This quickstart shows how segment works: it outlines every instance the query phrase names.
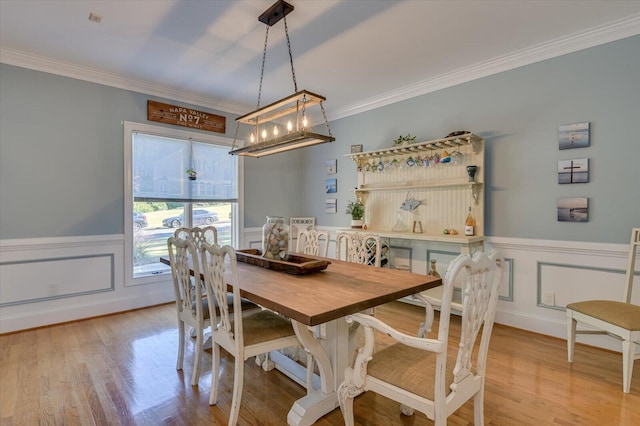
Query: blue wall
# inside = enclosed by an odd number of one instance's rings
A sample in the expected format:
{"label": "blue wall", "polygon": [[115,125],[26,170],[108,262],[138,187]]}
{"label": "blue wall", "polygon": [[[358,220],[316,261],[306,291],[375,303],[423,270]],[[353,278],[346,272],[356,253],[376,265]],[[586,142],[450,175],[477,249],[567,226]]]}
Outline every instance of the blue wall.
{"label": "blue wall", "polygon": [[[356,184],[356,173],[353,161],[343,156],[350,152],[350,144],[363,144],[366,151],[390,146],[398,135],[410,133],[420,141],[440,138],[455,130],[470,130],[486,139],[486,165],[485,234],[492,236],[559,240],[628,243],[630,228],[640,226],[640,144],[638,126],[640,119],[640,35],[483,78],[330,123],[337,142],[308,150],[305,154],[306,207],[309,214],[317,216],[322,226],[348,226],[349,217],[343,213],[347,201],[354,198],[353,189]],[[591,144],[589,148],[558,150],[558,126],[576,122],[591,122]],[[589,198],[590,218],[588,223],[557,222],[557,197],[582,196]],[[557,164],[559,160],[589,158],[590,182],[585,184],[561,185],[557,183]],[[324,214],[324,159],[338,158],[338,214]],[[330,98],[325,108],[330,112]]]}
{"label": "blue wall", "polygon": [[[147,121],[147,99],[181,105],[186,104],[143,94],[8,65],[0,63],[0,239],[120,234],[124,233],[124,149],[122,120],[171,127],[160,123]],[[300,199],[289,195],[301,193],[300,152],[292,152],[283,155],[245,161],[246,226],[262,226],[267,214],[290,216],[302,215]],[[211,109],[212,113],[227,116],[225,136],[232,138],[235,132],[235,115]],[[198,105],[186,105],[202,110]]]}
{"label": "blue wall", "polygon": [[[629,228],[640,225],[640,144],[637,131],[640,118],[640,35],[476,80],[330,123],[336,142],[245,162],[245,226],[261,226],[266,215],[316,216],[320,225],[348,227],[349,219],[343,212],[347,201],[352,199],[357,176],[352,161],[345,157],[352,144],[363,144],[367,151],[387,146],[400,134],[412,133],[421,141],[442,137],[455,130],[467,129],[486,138],[486,234],[492,236],[621,243],[628,242]],[[124,186],[122,120],[146,123],[146,103],[148,99],[177,103],[137,93],[7,65],[0,63],[0,239],[116,234],[123,234]],[[589,223],[557,223],[555,199],[566,196],[586,196],[591,204]],[[591,147],[558,151],[557,126],[582,121],[591,122]],[[587,184],[557,185],[557,160],[590,158],[591,182]],[[338,214],[325,214],[325,159],[338,158]],[[227,136],[233,137],[235,116],[212,110],[227,117]],[[330,98],[325,105],[330,114]]]}

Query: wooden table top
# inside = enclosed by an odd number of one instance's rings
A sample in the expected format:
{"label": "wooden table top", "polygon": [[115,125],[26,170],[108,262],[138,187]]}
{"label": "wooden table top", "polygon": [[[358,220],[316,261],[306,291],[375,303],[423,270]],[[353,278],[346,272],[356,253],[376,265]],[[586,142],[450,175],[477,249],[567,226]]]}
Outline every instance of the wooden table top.
{"label": "wooden table top", "polygon": [[[417,274],[386,268],[382,268],[346,262],[330,258],[331,263],[325,270],[305,275],[293,275],[238,262],[238,277],[241,296],[246,298],[264,307],[280,313],[301,323],[311,326],[317,325],[435,287],[442,284],[441,278]],[[163,257],[161,262],[169,265],[169,257]]]}

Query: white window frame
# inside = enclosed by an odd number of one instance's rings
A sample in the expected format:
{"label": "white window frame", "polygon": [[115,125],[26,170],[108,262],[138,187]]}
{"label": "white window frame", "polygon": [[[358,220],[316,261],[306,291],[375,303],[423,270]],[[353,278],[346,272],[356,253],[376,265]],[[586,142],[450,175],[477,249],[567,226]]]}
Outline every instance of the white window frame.
{"label": "white window frame", "polygon": [[[124,215],[125,257],[124,261],[125,271],[125,286],[167,282],[170,278],[170,273],[156,274],[149,276],[134,278],[133,272],[134,268],[133,261],[133,199],[132,176],[132,135],[137,132],[171,138],[182,139],[186,140],[191,138],[200,142],[207,142],[219,145],[226,145],[230,147],[233,145],[233,138],[160,126],[124,121]],[[244,194],[243,169],[244,161],[243,157],[238,156],[238,195],[237,208],[232,210],[232,221],[237,225],[233,227],[233,240],[236,245],[243,243],[240,237],[244,234],[243,198]]]}

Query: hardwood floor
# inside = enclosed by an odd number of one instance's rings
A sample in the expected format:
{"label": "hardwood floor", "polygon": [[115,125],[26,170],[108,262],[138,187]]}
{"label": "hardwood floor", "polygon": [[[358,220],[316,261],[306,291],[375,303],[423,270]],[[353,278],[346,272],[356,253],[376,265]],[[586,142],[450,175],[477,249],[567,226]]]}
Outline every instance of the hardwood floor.
{"label": "hardwood floor", "polygon": [[[227,425],[233,370],[233,358],[223,358],[218,406],[208,406],[210,380],[210,353],[206,353],[199,385],[191,388],[189,382],[193,359],[193,345],[186,345],[184,371],[175,370],[177,354],[177,332],[174,306],[170,304],[103,317],[0,336],[0,425]],[[581,345],[577,345],[573,366],[566,361],[566,341],[496,325],[490,346],[486,387],[485,420],[486,425],[640,425],[640,365],[636,362],[630,395],[622,393],[622,363],[620,354]],[[245,365],[245,383],[239,421],[240,425],[285,425],[287,412],[294,401],[303,396],[305,391],[276,370],[266,374],[250,359]],[[410,418],[401,415],[397,404],[371,393],[357,397],[354,405],[356,424],[375,426],[400,425],[429,425],[434,424],[419,413]],[[376,309],[378,317],[408,332],[416,332],[423,309],[396,302]],[[469,402],[449,418],[449,425],[473,425],[473,405]],[[344,424],[337,408],[316,423],[323,426]],[[453,333],[459,333],[459,322],[456,316],[452,321]],[[389,343],[384,337],[379,344],[383,346]]]}

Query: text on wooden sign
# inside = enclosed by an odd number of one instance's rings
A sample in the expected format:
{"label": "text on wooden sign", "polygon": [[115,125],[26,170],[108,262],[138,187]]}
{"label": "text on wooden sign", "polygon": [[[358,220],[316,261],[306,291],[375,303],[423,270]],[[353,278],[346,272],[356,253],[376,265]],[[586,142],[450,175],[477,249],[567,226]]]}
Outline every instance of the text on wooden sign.
{"label": "text on wooden sign", "polygon": [[226,117],[208,113],[190,108],[172,105],[148,100],[148,120],[186,127],[222,133],[226,132]]}

